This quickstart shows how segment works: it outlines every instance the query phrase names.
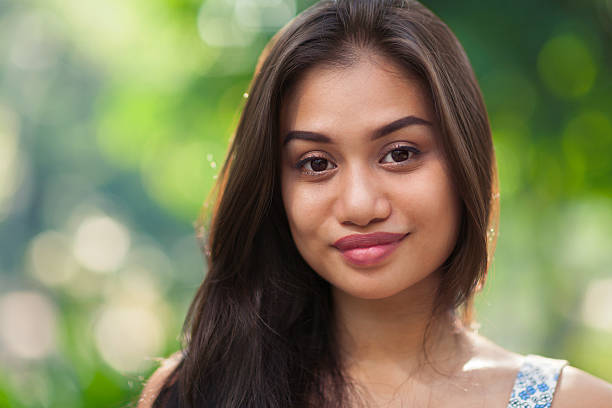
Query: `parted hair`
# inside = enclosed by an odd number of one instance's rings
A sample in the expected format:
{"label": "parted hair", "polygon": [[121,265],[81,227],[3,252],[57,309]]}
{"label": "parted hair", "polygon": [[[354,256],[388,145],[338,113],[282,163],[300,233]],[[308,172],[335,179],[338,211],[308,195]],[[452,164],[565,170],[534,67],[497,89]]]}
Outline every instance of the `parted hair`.
{"label": "parted hair", "polygon": [[494,250],[498,212],[496,168],[489,122],[480,89],[465,52],[452,32],[436,15],[415,0],[325,0],[317,3],[297,16],[275,35],[262,54],[255,73],[217,185],[211,213],[202,217],[199,230],[208,263],[208,271],[191,304],[184,328],[183,360],[168,379],[155,403],[155,407],[340,407],[350,401],[353,388],[343,372],[338,344],[334,332],[334,314],[330,286],[302,258],[292,239],[280,192],[280,153],[279,116],[283,100],[294,84],[311,68],[322,64],[348,68],[367,52],[386,57],[422,81],[429,94],[451,180],[462,204],[460,229],[456,245],[439,270],[441,278],[432,315],[451,312],[470,323],[473,296],[484,280]]}

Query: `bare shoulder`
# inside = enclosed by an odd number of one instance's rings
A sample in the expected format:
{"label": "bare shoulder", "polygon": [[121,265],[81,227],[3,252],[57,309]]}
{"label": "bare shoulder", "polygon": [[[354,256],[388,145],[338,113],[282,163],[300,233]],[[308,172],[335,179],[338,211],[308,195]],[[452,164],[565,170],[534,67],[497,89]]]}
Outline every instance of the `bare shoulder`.
{"label": "bare shoulder", "polygon": [[[453,363],[452,379],[452,386],[445,386],[444,391],[440,393],[440,406],[449,407],[473,407],[506,406],[510,396],[511,389],[524,358],[520,355],[509,351],[482,336],[467,330],[463,330],[458,334],[459,346],[458,350],[455,354],[458,362]],[[442,381],[447,382],[446,377]]]}
{"label": "bare shoulder", "polygon": [[165,382],[168,377],[180,363],[182,359],[182,355],[180,351],[175,353],[167,359],[163,360],[160,366],[153,374],[146,383],[138,403],[137,408],[151,408],[155,400],[159,394]]}
{"label": "bare shoulder", "polygon": [[[566,366],[561,372],[551,408],[573,408],[583,406],[591,408],[612,408],[612,384],[600,379],[572,366]],[[497,400],[501,401],[509,399],[508,393],[511,388],[517,373],[524,360],[524,356],[506,350],[483,337],[471,335],[473,347],[478,350],[476,362],[489,362],[490,366],[496,368],[492,370],[481,370],[484,375],[481,381],[488,382],[490,389],[498,390]],[[499,383],[501,387],[496,387],[494,383]]]}
{"label": "bare shoulder", "polygon": [[612,384],[591,375],[581,370],[571,366],[566,366],[561,373],[552,406],[552,408],[567,408],[580,406],[584,406],[592,408],[608,408],[612,407]]}

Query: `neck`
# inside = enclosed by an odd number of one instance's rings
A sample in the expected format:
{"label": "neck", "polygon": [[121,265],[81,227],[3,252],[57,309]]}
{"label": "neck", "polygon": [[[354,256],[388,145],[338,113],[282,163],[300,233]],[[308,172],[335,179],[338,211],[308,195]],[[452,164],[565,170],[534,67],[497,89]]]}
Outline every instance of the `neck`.
{"label": "neck", "polygon": [[354,377],[393,376],[393,370],[398,370],[395,374],[403,376],[418,373],[420,377],[432,369],[434,373],[440,368],[452,369],[455,365],[454,358],[459,356],[461,331],[455,318],[449,313],[433,317],[434,299],[438,283],[436,275],[432,275],[404,291],[386,299],[365,299],[357,298],[334,288],[333,295],[339,344],[343,354],[344,366],[348,374]]}

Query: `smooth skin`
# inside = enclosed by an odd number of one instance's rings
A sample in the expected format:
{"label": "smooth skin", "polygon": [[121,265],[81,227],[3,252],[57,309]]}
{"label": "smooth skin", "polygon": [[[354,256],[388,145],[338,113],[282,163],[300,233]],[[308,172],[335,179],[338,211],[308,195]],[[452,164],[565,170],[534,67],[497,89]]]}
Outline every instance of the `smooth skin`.
{"label": "smooth skin", "polygon": [[[338,324],[337,328],[347,372],[361,390],[368,407],[466,407],[506,407],[515,378],[523,359],[465,328],[450,315],[436,319],[427,347],[429,363],[425,362],[422,352],[423,337],[430,318],[436,288],[439,283],[438,269],[450,254],[456,242],[461,214],[460,203],[445,164],[431,103],[421,82],[384,57],[364,52],[358,63],[346,68],[313,67],[294,87],[285,102],[280,119],[282,157],[281,170],[282,195],[292,235],[301,254],[313,269],[331,284]],[[593,408],[612,407],[612,385],[573,367],[565,367],[560,378],[552,408],[587,406]],[[345,235],[382,232],[407,234],[392,253],[374,265],[362,266],[349,263],[332,244]],[[172,358],[154,374],[145,388],[139,407],[150,407],[164,380],[178,361]]]}
{"label": "smooth skin", "polygon": [[[284,143],[281,176],[282,196],[293,238],[299,251],[310,266],[336,289],[336,296],[375,300],[396,299],[403,305],[407,299],[415,299],[415,293],[404,289],[425,289],[427,295],[435,284],[432,274],[451,253],[457,238],[460,220],[460,204],[446,170],[431,109],[419,81],[405,79],[397,73],[375,63],[362,63],[353,68],[342,70],[314,69],[308,72],[285,103],[281,118],[281,135],[298,131],[322,136],[296,137]],[[331,245],[338,239],[351,234],[365,234],[375,232],[408,234],[391,255],[373,267],[358,267],[345,262],[339,250]],[[391,132],[380,131],[389,125]],[[404,120],[405,126],[394,125]]]}

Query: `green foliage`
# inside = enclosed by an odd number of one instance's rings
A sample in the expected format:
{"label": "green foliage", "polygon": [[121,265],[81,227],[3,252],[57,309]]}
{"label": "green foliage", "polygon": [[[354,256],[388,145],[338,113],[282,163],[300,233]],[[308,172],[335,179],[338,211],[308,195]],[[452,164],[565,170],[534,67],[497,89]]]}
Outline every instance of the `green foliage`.
{"label": "green foliage", "polygon": [[538,60],[538,67],[541,78],[551,91],[561,97],[570,99],[586,95],[591,89],[594,83],[597,72],[597,67],[592,56],[583,40],[572,34],[565,34],[549,39],[540,52]]}

